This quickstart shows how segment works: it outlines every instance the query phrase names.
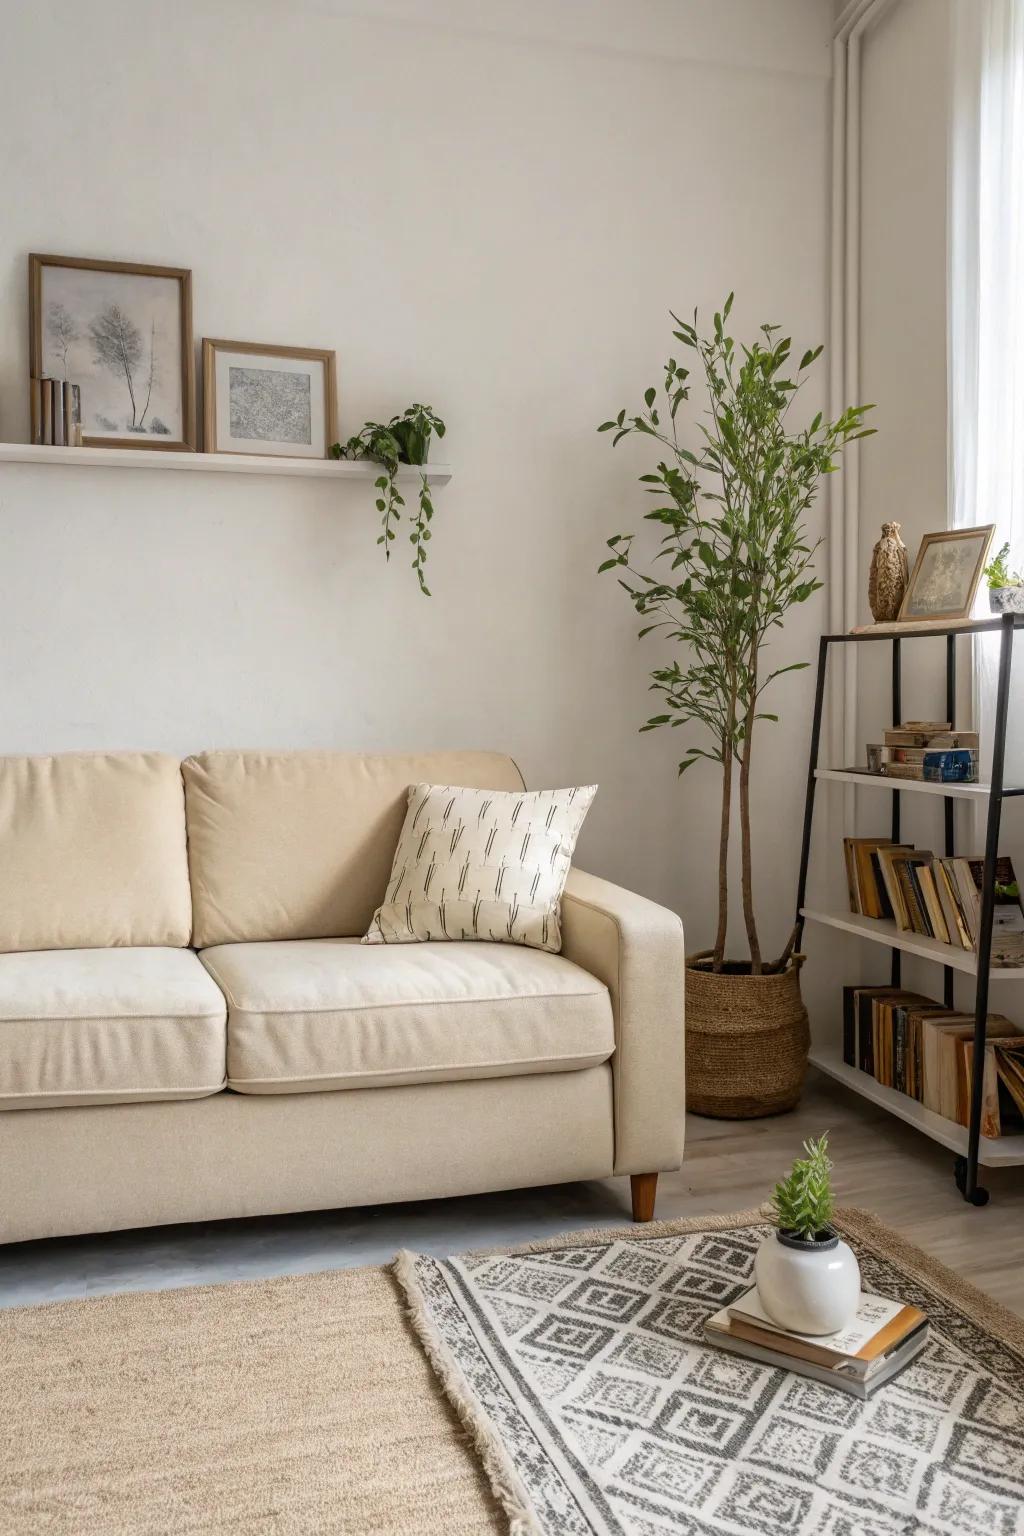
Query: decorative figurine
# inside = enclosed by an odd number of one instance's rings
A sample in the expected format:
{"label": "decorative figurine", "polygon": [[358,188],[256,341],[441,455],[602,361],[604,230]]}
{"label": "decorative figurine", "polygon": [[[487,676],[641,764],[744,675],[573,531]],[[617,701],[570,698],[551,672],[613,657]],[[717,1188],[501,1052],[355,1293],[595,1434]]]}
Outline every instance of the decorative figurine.
{"label": "decorative figurine", "polygon": [[909,571],[907,551],[900,535],[900,523],[886,522],[882,524],[881,536],[874,548],[869,577],[868,598],[872,616],[876,622],[891,622],[898,617],[909,579]]}

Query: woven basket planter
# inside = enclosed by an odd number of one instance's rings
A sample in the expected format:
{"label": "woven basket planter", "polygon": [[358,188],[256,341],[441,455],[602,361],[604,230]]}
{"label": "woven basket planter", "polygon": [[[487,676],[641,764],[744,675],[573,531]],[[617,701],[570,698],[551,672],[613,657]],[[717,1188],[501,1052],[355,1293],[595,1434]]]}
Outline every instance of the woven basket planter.
{"label": "woven basket planter", "polygon": [[688,959],[686,985],[686,1047],[687,1107],[691,1112],[715,1118],[742,1119],[774,1115],[793,1109],[800,1099],[810,1041],[808,1016],[802,1000],[798,975],[804,956],[796,956],[785,972],[752,976],[747,966],[727,963],[722,972],[712,973],[710,955],[696,955]]}

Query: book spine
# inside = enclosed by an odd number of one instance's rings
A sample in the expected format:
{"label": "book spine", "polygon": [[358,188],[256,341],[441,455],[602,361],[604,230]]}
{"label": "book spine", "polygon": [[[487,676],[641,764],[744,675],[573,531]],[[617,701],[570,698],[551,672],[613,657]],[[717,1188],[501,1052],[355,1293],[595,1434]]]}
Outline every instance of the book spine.
{"label": "book spine", "polygon": [[81,441],[81,420],[80,407],[81,403],[80,386],[64,380],[62,388],[65,442],[66,446],[79,446]]}
{"label": "book spine", "polygon": [[855,1016],[856,1000],[856,988],[852,986],[843,986],[843,1062],[853,1068],[857,1065]]}
{"label": "book spine", "polygon": [[41,380],[32,376],[30,380],[30,412],[31,442],[36,445],[43,443],[42,428],[42,399]]}
{"label": "book spine", "polygon": [[64,426],[63,393],[61,382],[55,379],[52,386],[52,416],[53,442],[55,446],[65,446]]}
{"label": "book spine", "polygon": [[912,876],[912,872],[906,859],[900,859],[894,863],[909,921],[909,930],[916,933],[926,933],[923,916]]}
{"label": "book spine", "polygon": [[882,871],[879,853],[877,850],[871,853],[872,876],[881,918],[894,919],[894,912]]}
{"label": "book spine", "polygon": [[843,842],[849,905],[851,913],[859,913],[859,908],[854,865],[852,841],[849,837],[844,837]]}
{"label": "book spine", "polygon": [[881,905],[875,883],[872,859],[873,850],[862,843],[856,846],[856,853],[858,884],[861,900],[861,913],[875,919],[881,917]]}
{"label": "book spine", "polygon": [[918,871],[919,883],[922,893],[930,926],[934,937],[945,943],[952,943],[952,937],[948,931],[940,900],[932,866],[923,864]]}
{"label": "book spine", "polygon": [[892,1024],[894,1064],[892,1086],[900,1092],[907,1093],[907,1073],[906,1040],[907,1012],[905,1006],[896,1005],[893,1010]]}
{"label": "book spine", "polygon": [[871,995],[862,995],[858,999],[858,1062],[860,1069],[874,1077],[873,1024],[873,1012]]}
{"label": "book spine", "polygon": [[46,445],[53,445],[53,380],[44,376],[40,380],[41,406],[41,425],[42,431],[41,442]]}

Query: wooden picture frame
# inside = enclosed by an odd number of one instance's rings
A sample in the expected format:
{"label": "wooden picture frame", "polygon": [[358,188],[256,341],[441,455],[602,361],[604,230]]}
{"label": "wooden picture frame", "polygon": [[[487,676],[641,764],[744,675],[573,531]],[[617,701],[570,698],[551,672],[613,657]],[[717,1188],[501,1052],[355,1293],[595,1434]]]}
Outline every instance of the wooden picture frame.
{"label": "wooden picture frame", "polygon": [[[44,377],[57,357],[65,377],[82,386],[83,445],[161,451],[194,451],[196,444],[195,360],[192,327],[192,277],[190,269],[149,264],[34,253],[29,256],[30,371],[33,378]],[[128,349],[112,335],[111,316],[115,308],[129,339]],[[120,420],[106,404],[116,398]],[[171,349],[170,367],[160,350]],[[120,343],[116,369],[114,351]],[[83,279],[77,286],[73,274]]]}
{"label": "wooden picture frame", "polygon": [[[204,338],[202,343],[203,403],[203,448],[208,453],[231,453],[273,457],[326,458],[337,436],[337,402],[336,353],[331,350]],[[244,359],[263,359],[265,367],[245,366]],[[291,370],[280,366],[289,362],[299,366]]]}
{"label": "wooden picture frame", "polygon": [[978,525],[974,527],[927,534],[923,537],[900,609],[899,622],[921,622],[966,619],[970,617],[995,525]]}

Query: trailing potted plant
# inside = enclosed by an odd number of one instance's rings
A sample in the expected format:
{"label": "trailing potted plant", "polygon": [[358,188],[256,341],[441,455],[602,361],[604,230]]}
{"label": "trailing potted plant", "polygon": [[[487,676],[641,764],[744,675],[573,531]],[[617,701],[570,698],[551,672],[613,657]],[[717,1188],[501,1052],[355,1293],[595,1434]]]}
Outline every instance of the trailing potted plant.
{"label": "trailing potted plant", "polygon": [[[398,537],[394,526],[400,519],[405,502],[397,486],[398,469],[401,464],[420,466],[427,464],[432,435],[443,438],[446,431],[445,423],[428,405],[414,404],[385,424],[370,421],[345,442],[333,444],[330,451],[334,459],[374,459],[382,465],[382,473],[374,482],[377,491],[376,508],[381,515],[382,529],[376,543],[383,545],[386,561],[390,561],[391,543]],[[434,511],[427,475],[420,476],[417,517],[408,534],[414,549],[413,565],[422,594],[431,596],[425,580],[426,546],[433,535],[430,526]]]}
{"label": "trailing potted plant", "polygon": [[834,1203],[827,1135],[822,1135],[818,1141],[809,1140],[804,1143],[805,1158],[796,1160],[788,1177],[776,1185],[771,1201],[776,1229],[762,1244],[755,1258],[755,1278],[759,1299],[772,1321],[782,1328],[799,1334],[822,1335],[835,1333],[850,1323],[858,1308],[861,1291],[860,1271],[856,1257],[832,1226]]}
{"label": "trailing potted plant", "polygon": [[984,567],[983,573],[988,585],[990,610],[995,613],[1024,613],[1024,575],[1019,571],[1011,571],[1009,565],[1010,546],[1008,542],[1003,545],[990,563]]}
{"label": "trailing potted plant", "polygon": [[[643,411],[629,417],[624,409],[597,430],[614,433],[614,444],[635,433],[659,443],[663,457],[640,481],[656,501],[645,517],[664,529],[652,561],[638,559],[632,533],[612,535],[601,571],[615,571],[644,623],[639,637],[661,630],[680,652],[650,674],[662,707],[640,730],[696,725],[706,734],[686,747],[679,774],[705,759],[720,765],[722,789],[718,847],[717,926],[712,949],[689,959],[687,980],[688,1107],[699,1113],[736,1119],[791,1109],[799,1098],[809,1041],[793,935],[778,960],[764,960],[754,909],[752,868],[751,781],[758,721],[778,719],[764,708],[766,691],[780,675],[808,665],[802,661],[768,669],[764,650],[791,608],[806,601],[822,584],[812,576],[814,551],[802,523],[824,475],[834,471],[843,445],[868,433],[863,424],[866,406],[850,407],[832,422],[818,413],[805,428],[791,428],[788,418],[794,400],[821,347],[805,352],[792,378],[788,369],[792,341],[767,324],[753,343],[738,348],[726,328],[734,297],[730,294],[708,337],[673,314],[675,338],[692,357],[710,406],[687,446],[678,435],[679,408],[690,400],[690,369],[671,357],[665,365],[662,404],[654,386],[645,391]],[[741,899],[749,959],[726,959],[733,790],[738,789]]]}

